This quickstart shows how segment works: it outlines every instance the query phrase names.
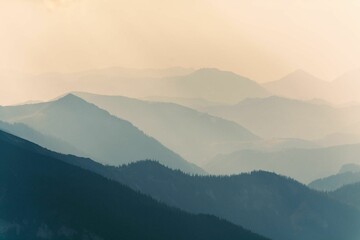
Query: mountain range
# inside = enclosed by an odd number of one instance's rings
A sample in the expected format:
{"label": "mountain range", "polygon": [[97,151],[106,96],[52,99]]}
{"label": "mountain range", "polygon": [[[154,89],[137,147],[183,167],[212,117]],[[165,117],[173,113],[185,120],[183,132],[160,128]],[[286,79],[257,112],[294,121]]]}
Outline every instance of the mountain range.
{"label": "mountain range", "polygon": [[92,240],[101,239],[124,239],[128,240],[143,239],[225,239],[238,239],[259,240],[266,239],[240,227],[218,218],[206,215],[194,215],[169,207],[118,183],[62,161],[67,156],[48,151],[38,146],[9,134],[0,131],[0,239],[17,240],[27,239],[31,240],[50,239],[58,240],[69,239],[88,239]]}
{"label": "mountain range", "polygon": [[334,133],[346,132],[346,129],[352,129],[352,126],[360,121],[359,107],[351,107],[337,108],[329,105],[319,104],[315,104],[310,102],[275,96],[265,98],[257,98],[247,99],[235,105],[228,105],[208,107],[203,109],[206,112],[215,116],[221,117],[238,123],[263,138],[295,138],[311,140],[315,140],[323,138]]}
{"label": "mountain range", "polygon": [[170,103],[155,102],[151,102],[119,96],[104,96],[86,93],[76,93],[74,94],[120,118],[127,120],[149,135],[160,141],[164,145],[178,153],[186,159],[194,163],[200,164],[206,161],[221,153],[229,153],[236,150],[246,142],[250,142],[259,140],[259,138],[246,129],[236,123],[182,106]]}
{"label": "mountain range", "polygon": [[[44,135],[56,138],[72,146],[82,152],[88,157],[105,164],[113,165],[117,166],[122,164],[145,159],[155,159],[163,164],[172,168],[195,174],[201,174],[205,172],[198,167],[186,161],[177,154],[167,148],[153,138],[146,135],[129,122],[118,118],[72,94],[67,95],[54,101],[44,103],[5,107],[0,108],[0,120],[15,123],[21,123],[28,126]],[[55,146],[52,150],[59,151]]]}
{"label": "mountain range", "polygon": [[240,172],[247,172],[255,170],[263,170],[275,172],[282,175],[289,176],[303,183],[309,183],[317,179],[326,177],[337,173],[341,166],[348,163],[359,163],[360,149],[360,144],[355,144],[353,145],[344,145],[322,148],[310,148],[306,149],[300,148],[293,148],[276,151],[269,151],[246,149],[223,155],[219,155],[204,165],[202,165],[204,169],[213,174],[236,174]]}

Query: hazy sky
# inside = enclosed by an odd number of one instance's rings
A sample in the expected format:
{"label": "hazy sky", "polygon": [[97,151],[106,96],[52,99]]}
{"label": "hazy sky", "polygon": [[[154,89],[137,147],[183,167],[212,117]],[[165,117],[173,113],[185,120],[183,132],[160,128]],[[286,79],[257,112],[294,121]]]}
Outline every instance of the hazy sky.
{"label": "hazy sky", "polygon": [[273,80],[298,68],[304,69],[318,76],[329,80],[349,70],[360,67],[360,0],[150,0],[0,0],[0,68],[17,70],[35,73],[54,71],[74,71],[92,68],[115,66],[145,68],[159,68],[175,66],[194,67],[216,67],[233,71],[259,81]]}

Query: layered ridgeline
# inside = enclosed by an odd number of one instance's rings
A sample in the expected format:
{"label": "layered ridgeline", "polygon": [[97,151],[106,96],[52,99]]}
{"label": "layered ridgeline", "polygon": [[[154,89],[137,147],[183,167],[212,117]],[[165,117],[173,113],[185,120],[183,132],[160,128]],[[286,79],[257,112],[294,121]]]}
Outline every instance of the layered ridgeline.
{"label": "layered ridgeline", "polygon": [[[73,146],[87,156],[102,163],[112,165],[118,165],[145,159],[154,159],[174,169],[180,169],[185,172],[192,173],[203,173],[203,170],[196,166],[187,162],[177,154],[165,147],[156,140],[146,135],[127,121],[120,119],[72,94],[70,94],[57,100],[51,102],[18,106],[4,107],[0,107],[0,119],[9,122],[22,123],[34,129],[44,135],[56,138]],[[54,146],[50,149],[57,151],[63,150]]]}
{"label": "layered ridgeline", "polygon": [[281,79],[263,84],[264,88],[276,95],[304,100],[317,99],[323,99],[333,103],[340,104],[354,102],[360,102],[360,70],[358,69],[346,73],[338,77],[332,81],[325,81],[314,76],[302,70],[298,70],[285,76]]}
{"label": "layered ridgeline", "polygon": [[307,184],[317,179],[326,177],[337,173],[341,166],[350,163],[359,163],[360,149],[360,144],[355,144],[353,145],[345,145],[322,148],[292,148],[275,151],[268,151],[248,149],[240,150],[230,154],[219,155],[203,166],[208,172],[218,174],[236,174],[242,172],[247,172],[255,170],[261,170],[272,171],[284,175],[289,176],[303,183]]}
{"label": "layered ridgeline", "polygon": [[296,99],[306,100],[317,99],[326,99],[328,100],[331,96],[331,84],[308,73],[302,70],[297,70],[277,80],[268,82],[263,85],[267,90],[271,92],[275,95]]}
{"label": "layered ridgeline", "polygon": [[61,159],[72,157],[50,152],[29,142],[0,131],[0,239],[10,240],[37,239],[52,239],[56,240],[69,239],[105,239],[110,240],[125,239],[129,240],[152,239],[206,239],[239,239],[258,240],[265,239],[242,228],[215,217],[204,215],[192,215],[173,208],[168,207],[148,197],[135,192],[122,185],[85,170],[61,161]]}
{"label": "layered ridgeline", "polygon": [[[271,173],[259,172],[228,177],[200,177],[190,176],[183,173],[166,168],[155,162],[143,161],[120,167],[105,166],[87,159],[70,156],[60,156],[62,161],[76,165],[104,176],[109,179],[115,180],[128,185],[134,189],[142,192],[170,205],[195,213],[214,214],[262,234],[280,240],[291,239],[326,240],[344,239],[355,240],[359,234],[360,215],[358,211],[330,199],[324,194],[313,191],[289,178],[281,177]],[[42,150],[40,154],[59,158],[58,154],[46,152]],[[342,221],[338,221],[339,217]]]}
{"label": "layered ridgeline", "polygon": [[55,150],[58,152],[75,155],[80,156],[86,156],[86,154],[80,151],[71,145],[54,137],[44,135],[37,131],[24,124],[20,123],[9,123],[0,121],[0,130],[4,131],[40,145],[45,148]]}
{"label": "layered ridgeline", "polygon": [[210,159],[220,153],[228,153],[236,150],[241,147],[244,143],[259,140],[259,138],[246,129],[233,122],[193,110],[193,109],[170,103],[152,102],[145,101],[119,96],[107,96],[84,93],[74,93],[78,96],[89,102],[90,102],[118,117],[127,120],[146,133],[160,141],[163,144],[178,153],[186,159],[196,163],[200,163]]}
{"label": "layered ridgeline", "polygon": [[359,121],[359,113],[358,109],[350,108],[338,109],[328,105],[314,103],[274,96],[264,98],[259,98],[247,99],[235,105],[228,105],[209,107],[204,109],[207,113],[234,121],[240,124],[261,137],[268,138],[295,138],[315,140],[326,136],[333,133],[341,131],[343,128]]}
{"label": "layered ridgeline", "polygon": [[119,168],[120,173],[116,176],[119,180],[135,189],[150,195],[168,204],[196,213],[208,213],[216,215],[241,225],[254,231],[274,239],[285,240],[291,239],[296,240],[304,240],[357,239],[360,235],[360,213],[354,209],[338,202],[325,195],[309,189],[305,186],[291,179],[266,172],[256,172],[226,177],[207,176],[203,177],[193,177],[164,167],[155,162],[140,162]]}
{"label": "layered ridgeline", "polygon": [[332,192],[327,193],[331,196],[331,197],[350,206],[354,207],[360,210],[360,182],[355,182],[357,183],[350,184],[343,186]]}
{"label": "layered ridgeline", "polygon": [[[9,81],[11,86],[17,86],[21,85],[25,89],[30,88],[33,90],[26,97],[18,94],[19,89],[14,87],[3,93],[13,102],[24,102],[30,99],[38,100],[49,99],[64,93],[73,91],[90,92],[109,95],[122,95],[136,97],[142,97],[153,96],[179,98],[202,99],[213,102],[234,103],[249,97],[262,97],[270,95],[262,86],[251,80],[231,72],[218,70],[213,68],[206,68],[197,70],[180,68],[158,69],[129,69],[114,67],[116,68],[95,69],[87,71],[77,72],[67,74],[57,73],[52,73],[37,75],[36,76],[11,74],[3,78]],[[43,86],[34,90],[33,86]]]}
{"label": "layered ridgeline", "polygon": [[320,191],[333,191],[338,189],[346,185],[347,185],[355,183],[360,182],[360,165],[356,164],[345,164],[338,173],[330,176],[312,181],[308,186],[313,189],[319,190]]}
{"label": "layered ridgeline", "polygon": [[269,93],[261,86],[256,82],[228,71],[223,71],[213,68],[204,68],[183,76],[173,77],[164,79],[160,86],[166,90],[162,96],[166,96],[188,98],[199,98],[214,102],[231,103],[235,103],[250,97],[262,97],[269,96]]}

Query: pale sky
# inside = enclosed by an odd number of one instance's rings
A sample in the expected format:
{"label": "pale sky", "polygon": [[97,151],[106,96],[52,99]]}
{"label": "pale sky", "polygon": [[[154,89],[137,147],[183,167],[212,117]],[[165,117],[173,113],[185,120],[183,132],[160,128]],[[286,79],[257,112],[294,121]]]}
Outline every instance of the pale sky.
{"label": "pale sky", "polygon": [[200,67],[214,67],[232,71],[261,82],[274,80],[296,69],[303,69],[325,80],[330,80],[350,70],[360,67],[360,0],[150,0],[0,0],[0,69],[7,69],[32,73],[77,71],[87,69],[114,66],[142,68],[162,68],[176,66],[199,68]]}

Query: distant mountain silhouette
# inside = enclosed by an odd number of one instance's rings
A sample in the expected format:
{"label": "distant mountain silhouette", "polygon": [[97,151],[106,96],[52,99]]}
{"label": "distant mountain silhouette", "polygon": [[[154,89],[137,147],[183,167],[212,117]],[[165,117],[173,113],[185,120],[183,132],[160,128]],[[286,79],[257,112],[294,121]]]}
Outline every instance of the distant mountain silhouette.
{"label": "distant mountain silhouette", "polygon": [[356,134],[347,133],[343,133],[337,132],[339,133],[333,133],[326,136],[320,139],[314,141],[317,143],[323,146],[334,146],[338,145],[355,144],[360,143],[360,135]]}
{"label": "distant mountain silhouette", "polygon": [[360,100],[360,69],[355,69],[344,74],[335,79],[332,83],[333,87],[336,91],[334,91],[334,101],[341,102],[359,102]]}
{"label": "distant mountain silhouette", "polygon": [[360,145],[357,144],[353,145],[347,145],[324,148],[304,149],[286,149],[278,151],[242,150],[226,155],[220,155],[202,166],[209,172],[219,174],[234,174],[242,172],[247,172],[255,170],[262,170],[271,171],[291,177],[303,183],[308,183],[317,179],[326,177],[337,173],[341,166],[348,163],[359,163],[360,149]]}
{"label": "distant mountain silhouette", "polygon": [[315,98],[325,100],[332,103],[341,104],[360,101],[360,69],[356,69],[348,72],[331,81],[324,81],[302,70],[298,70],[278,80],[266,83],[263,85],[269,92],[280,96],[304,100],[309,100]]}
{"label": "distant mountain silhouette", "polygon": [[152,102],[145,101],[119,96],[105,96],[86,93],[74,93],[78,96],[87,101],[92,103],[118,117],[127,120],[143,131],[147,134],[154,137],[166,146],[178,153],[186,159],[190,161],[198,164],[212,158],[219,153],[228,153],[236,150],[244,142],[258,140],[259,138],[241,126],[233,122],[196,111],[192,109],[175,104],[170,103]]}
{"label": "distant mountain silhouette", "polygon": [[320,105],[307,102],[274,96],[264,98],[247,99],[233,106],[220,106],[210,107],[204,110],[210,114],[234,121],[245,127],[259,136],[266,138],[289,138],[312,139],[320,138],[337,131],[346,125],[350,121],[356,121],[356,119],[352,119],[346,114],[330,106],[324,105]]}
{"label": "distant mountain silhouette", "polygon": [[263,85],[267,90],[275,95],[296,99],[309,100],[316,98],[324,99],[328,99],[330,94],[330,82],[326,82],[302,70],[297,70],[276,81],[268,82]]}
{"label": "distant mountain silhouette", "polygon": [[235,103],[243,99],[251,97],[264,97],[270,94],[261,86],[254,81],[243,77],[231,72],[223,71],[213,68],[203,68],[205,69],[200,69],[188,75],[164,79],[164,84],[168,87],[166,87],[168,94],[164,96],[188,98],[201,98],[210,101],[218,102]]}
{"label": "distant mountain silhouette", "polygon": [[109,180],[98,175],[68,164],[60,160],[66,156],[47,151],[31,143],[0,131],[0,239],[12,240],[37,239],[52,239],[56,240],[71,239],[100,239],[113,240],[124,239],[128,240],[153,239],[196,239],[207,240],[238,239],[259,240],[266,239],[218,218],[205,215],[194,215],[166,206],[128,188],[118,183]]}
{"label": "distant mountain silhouette", "polygon": [[351,164],[347,164],[343,165],[339,171],[339,173],[354,172],[360,172],[360,164],[349,163]]}
{"label": "distant mountain silhouette", "polygon": [[88,156],[102,163],[112,165],[118,165],[145,159],[154,159],[171,168],[178,169],[190,173],[203,173],[203,170],[196,166],[187,162],[178,155],[162,145],[156,140],[146,135],[127,121],[114,117],[107,112],[93,105],[74,95],[70,94],[54,101],[40,104],[6,107],[0,108],[0,119],[11,122],[16,122],[25,124],[45,135],[54,137],[66,142],[83,152]]}
{"label": "distant mountain silhouette", "polygon": [[144,100],[154,102],[172,103],[197,110],[200,110],[207,107],[213,106],[222,105],[222,103],[214,102],[199,98],[189,98],[173,97],[149,96],[151,97],[147,97],[143,98]]}
{"label": "distant mountain silhouette", "polygon": [[360,182],[360,165],[356,164],[347,164],[343,165],[338,173],[324,178],[318,179],[312,182],[308,185],[310,188],[315,189],[321,191],[333,191],[338,189],[346,185],[347,185],[355,183]]}

